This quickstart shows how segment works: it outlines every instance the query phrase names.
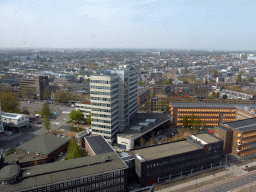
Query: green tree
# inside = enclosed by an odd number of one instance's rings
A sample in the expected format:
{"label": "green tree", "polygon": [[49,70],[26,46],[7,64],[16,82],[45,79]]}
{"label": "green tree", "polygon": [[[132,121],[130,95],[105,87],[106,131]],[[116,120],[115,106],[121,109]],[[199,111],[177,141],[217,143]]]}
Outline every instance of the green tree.
{"label": "green tree", "polygon": [[50,119],[47,117],[45,118],[44,119],[44,127],[47,132],[48,134],[51,127]]}
{"label": "green tree", "polygon": [[17,94],[14,93],[7,89],[6,89],[2,92],[0,92],[0,96],[1,108],[2,111],[7,112],[13,113],[17,113],[21,110],[17,107],[19,107],[19,102]]}
{"label": "green tree", "polygon": [[77,110],[72,110],[70,114],[69,112],[69,117],[72,121],[75,120],[79,122],[80,121],[81,121],[83,114],[80,110],[75,111]]}
{"label": "green tree", "polygon": [[250,82],[254,82],[254,77],[251,77],[247,80]]}
{"label": "green tree", "polygon": [[32,94],[34,93],[32,89],[28,88],[22,88],[20,91],[20,96],[22,96],[22,98],[29,98],[34,95]]}
{"label": "green tree", "polygon": [[163,80],[163,85],[168,85],[172,83],[172,79],[168,79],[164,81]]}
{"label": "green tree", "polygon": [[79,158],[84,156],[83,152],[79,147],[77,143],[74,138],[75,137],[72,137],[69,143],[66,156],[66,160],[74,159]]}
{"label": "green tree", "polygon": [[43,95],[43,98],[48,99],[51,97],[51,92],[49,86],[45,87]]}
{"label": "green tree", "polygon": [[139,142],[140,144],[140,146],[144,146],[145,144],[145,139],[142,137],[141,137]]}
{"label": "green tree", "polygon": [[90,78],[89,78],[85,80],[87,81],[86,82],[90,83]]}
{"label": "green tree", "polygon": [[185,116],[184,115],[183,120],[182,122],[185,129],[188,128],[189,122],[188,118],[189,117]]}
{"label": "green tree", "polygon": [[154,97],[155,97],[155,92],[153,92],[151,96]]}
{"label": "green tree", "polygon": [[155,144],[155,141],[153,137],[152,136],[149,140],[149,144],[150,146]]}
{"label": "green tree", "polygon": [[193,113],[190,119],[190,126],[194,128],[195,121],[195,117]]}
{"label": "green tree", "polygon": [[195,120],[194,127],[195,125],[195,130],[198,131],[199,131],[199,129],[201,126],[201,122],[200,118],[198,118]]}
{"label": "green tree", "polygon": [[242,72],[240,72],[237,76],[236,82],[241,82],[242,80]]}
{"label": "green tree", "polygon": [[43,118],[47,117],[48,118],[51,114],[52,113],[49,105],[46,101],[43,105],[41,110],[40,113]]}
{"label": "green tree", "polygon": [[91,124],[91,111],[87,117],[86,122],[87,124]]}
{"label": "green tree", "polygon": [[142,86],[145,85],[145,82],[144,82],[140,80],[139,79],[138,84]]}

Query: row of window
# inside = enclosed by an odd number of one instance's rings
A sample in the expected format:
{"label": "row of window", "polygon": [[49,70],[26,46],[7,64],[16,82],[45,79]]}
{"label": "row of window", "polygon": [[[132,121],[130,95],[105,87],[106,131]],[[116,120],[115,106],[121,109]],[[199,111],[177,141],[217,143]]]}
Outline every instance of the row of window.
{"label": "row of window", "polygon": [[97,108],[93,108],[90,110],[95,111],[106,112],[110,113],[112,111],[110,110]]}
{"label": "row of window", "polygon": [[201,159],[190,161],[185,162],[180,164],[176,164],[175,166],[171,166],[165,167],[161,169],[154,168],[149,171],[147,171],[147,176],[152,175],[159,174],[165,172],[176,170],[183,168],[192,166],[193,165],[200,165],[200,164],[205,162],[208,161],[217,159],[221,156],[217,155],[213,155],[215,156],[208,157]]}
{"label": "row of window", "polygon": [[110,81],[100,80],[91,80],[90,84],[91,83],[95,83],[104,84],[111,84],[117,81],[115,80]]}
{"label": "row of window", "polygon": [[[77,179],[77,180],[68,181],[63,183],[55,184],[43,187],[38,188],[33,190],[23,191],[24,192],[46,192],[60,190],[66,188],[72,187],[73,186],[86,184],[97,181],[104,180],[108,178],[111,178],[116,177],[122,175],[124,175],[124,170],[120,170],[122,171],[116,171],[111,173],[90,177]],[[106,188],[106,186],[110,186],[115,185],[122,183],[124,183],[124,177],[120,177],[122,178],[118,178],[110,180],[100,182],[80,187],[79,188],[84,191],[89,191],[101,188]],[[79,189],[78,188],[74,188],[73,190],[75,189]]]}
{"label": "row of window", "polygon": [[236,112],[236,110],[226,109],[178,109],[179,112],[183,111],[186,112]]}
{"label": "row of window", "polygon": [[111,101],[111,99],[110,98],[106,98],[96,97],[91,97],[91,101],[94,100],[107,101]]}
{"label": "row of window", "polygon": [[93,123],[91,124],[93,128],[94,126],[96,129],[96,127],[100,128],[111,129],[111,126],[103,125],[95,124]]}
{"label": "row of window", "polygon": [[111,134],[111,132],[109,131],[104,131],[100,130],[92,129],[92,132],[96,132],[106,134]]}
{"label": "row of window", "polygon": [[106,123],[110,124],[112,122],[110,121],[98,119],[92,119],[92,122],[97,122]]}

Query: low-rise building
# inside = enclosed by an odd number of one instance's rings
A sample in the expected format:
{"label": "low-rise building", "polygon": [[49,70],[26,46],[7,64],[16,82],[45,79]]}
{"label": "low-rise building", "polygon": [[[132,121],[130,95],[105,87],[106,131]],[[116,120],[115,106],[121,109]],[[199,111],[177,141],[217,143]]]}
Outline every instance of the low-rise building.
{"label": "low-rise building", "polygon": [[29,117],[28,115],[12,113],[4,113],[3,111],[2,116],[2,120],[4,127],[9,126],[7,127],[12,127],[16,128],[21,129],[21,127],[27,127],[28,129],[29,123]]}
{"label": "low-rise building", "polygon": [[223,150],[223,141],[209,134],[203,133],[204,134],[191,135],[187,136],[187,140],[180,141],[163,144],[131,150],[130,153],[135,159],[135,170],[139,181],[141,186],[147,186],[155,183],[173,179],[173,178],[188,174],[208,168],[211,168],[215,166],[221,165],[222,156]]}
{"label": "low-rise building", "polygon": [[0,190],[2,192],[25,192],[36,191],[38,192],[55,191],[59,192],[64,191],[77,191],[75,192],[98,191],[106,192],[115,191],[119,191],[123,192],[127,191],[127,171],[128,167],[122,159],[114,152],[106,153],[93,156],[89,156],[75,159],[46,164],[23,168],[20,168],[18,160],[16,165],[14,164],[3,167],[0,171],[0,183],[1,181]]}

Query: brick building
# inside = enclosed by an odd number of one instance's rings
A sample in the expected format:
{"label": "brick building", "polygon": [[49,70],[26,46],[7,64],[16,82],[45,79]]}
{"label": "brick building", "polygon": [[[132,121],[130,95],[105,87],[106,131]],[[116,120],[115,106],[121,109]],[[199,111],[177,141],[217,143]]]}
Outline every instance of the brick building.
{"label": "brick building", "polygon": [[180,141],[163,144],[131,150],[130,153],[135,159],[135,170],[139,181],[141,186],[145,186],[153,184],[157,182],[161,182],[175,178],[180,176],[185,175],[208,168],[215,166],[221,165],[221,160],[223,156],[223,141],[209,134],[203,133],[204,134],[191,135],[187,136],[187,140]]}
{"label": "brick building", "polygon": [[173,122],[174,126],[179,126],[179,127],[183,126],[183,116],[187,116],[189,120],[191,116],[194,115],[195,119],[199,119],[202,123],[202,125],[200,126],[213,127],[219,125],[220,122],[224,122],[235,121],[236,119],[236,111],[237,111],[235,106],[221,103],[185,103],[179,102],[181,103],[171,103],[170,108],[171,113],[173,116]]}
{"label": "brick building", "polygon": [[34,76],[33,78],[29,79],[27,78],[21,79],[20,83],[20,87],[21,91],[24,91],[31,95],[33,99],[43,99],[43,94],[46,87],[49,86],[49,81],[48,76]]}
{"label": "brick building", "polygon": [[215,127],[215,136],[219,138],[224,140],[224,150],[222,150],[226,153],[231,153],[235,155],[239,158],[242,158],[250,156],[255,156],[256,152],[256,118],[249,118],[251,119],[236,120],[238,121],[228,122],[226,123]]}
{"label": "brick building", "polygon": [[138,97],[138,104],[141,104],[145,102],[148,96],[149,98],[150,96],[150,89],[148,88],[139,88],[137,93]]}

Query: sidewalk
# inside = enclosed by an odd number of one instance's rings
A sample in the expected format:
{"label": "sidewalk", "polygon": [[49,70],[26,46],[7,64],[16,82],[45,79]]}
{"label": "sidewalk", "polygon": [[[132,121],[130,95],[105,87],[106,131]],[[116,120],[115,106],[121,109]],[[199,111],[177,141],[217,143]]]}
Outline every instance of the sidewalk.
{"label": "sidewalk", "polygon": [[228,174],[232,174],[232,172],[235,176],[236,177],[244,175],[248,173],[248,172],[243,170],[242,168],[245,168],[245,166],[251,167],[249,166],[255,166],[256,164],[256,162],[252,162],[239,167],[233,164],[232,163],[229,168],[229,164],[226,165],[226,171],[224,171],[217,173],[214,175],[209,175],[205,177],[197,179],[187,182],[177,185],[167,188],[159,190],[157,191],[162,192],[170,192],[176,190],[181,189],[190,185],[196,185],[199,187],[200,187],[200,183],[211,180],[215,179],[219,177],[224,176]]}

